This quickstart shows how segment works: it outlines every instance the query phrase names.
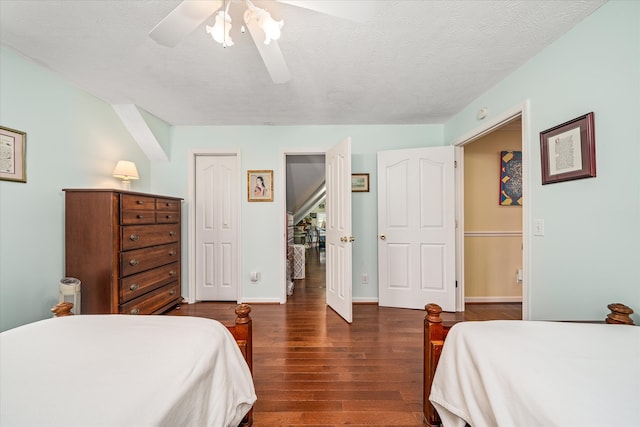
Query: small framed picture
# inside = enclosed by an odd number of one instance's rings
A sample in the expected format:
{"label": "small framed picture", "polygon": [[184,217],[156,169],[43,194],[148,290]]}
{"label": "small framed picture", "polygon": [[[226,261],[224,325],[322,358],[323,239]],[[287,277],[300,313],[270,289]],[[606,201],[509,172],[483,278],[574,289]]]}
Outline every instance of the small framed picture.
{"label": "small framed picture", "polygon": [[273,202],[273,170],[250,170],[247,172],[248,188],[248,202]]}
{"label": "small framed picture", "polygon": [[0,126],[0,179],[10,181],[26,183],[26,133],[24,132]]}
{"label": "small framed picture", "polygon": [[369,192],[370,190],[369,177],[369,173],[352,173],[352,192]]}
{"label": "small framed picture", "polygon": [[544,131],[540,133],[541,155],[542,185],[547,184],[596,176],[594,114],[592,112]]}

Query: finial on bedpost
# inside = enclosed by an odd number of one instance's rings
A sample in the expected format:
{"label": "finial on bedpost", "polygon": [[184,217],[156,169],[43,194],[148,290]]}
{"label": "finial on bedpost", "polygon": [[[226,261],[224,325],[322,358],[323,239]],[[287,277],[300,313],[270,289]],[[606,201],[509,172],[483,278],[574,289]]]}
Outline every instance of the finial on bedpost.
{"label": "finial on bedpost", "polygon": [[51,307],[51,311],[54,315],[54,317],[61,317],[65,316],[74,315],[71,311],[73,307],[73,303],[69,302],[60,302],[52,308]]}
{"label": "finial on bedpost", "polygon": [[235,312],[237,316],[236,320],[236,324],[248,323],[250,321],[250,317],[251,307],[247,304],[243,303],[243,304],[238,305],[235,310]]}
{"label": "finial on bedpost", "polygon": [[437,304],[431,303],[425,306],[425,310],[426,310],[428,314],[427,316],[427,320],[432,323],[441,323],[443,319],[439,316],[442,312],[442,308]]}
{"label": "finial on bedpost", "polygon": [[634,325],[634,321],[629,317],[634,311],[629,307],[623,304],[619,303],[612,303],[607,306],[611,311],[607,316],[605,322],[609,324],[621,324]]}

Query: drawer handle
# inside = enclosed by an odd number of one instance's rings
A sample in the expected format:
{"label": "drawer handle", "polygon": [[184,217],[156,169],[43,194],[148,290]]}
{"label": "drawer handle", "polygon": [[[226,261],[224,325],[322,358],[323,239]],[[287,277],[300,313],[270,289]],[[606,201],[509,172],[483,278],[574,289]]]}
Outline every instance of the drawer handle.
{"label": "drawer handle", "polygon": [[165,204],[165,206],[170,207],[172,206],[172,203],[168,202]]}
{"label": "drawer handle", "polygon": [[169,295],[174,295],[176,293],[175,289],[172,289],[169,293]]}
{"label": "drawer handle", "polygon": [[174,256],[176,255],[176,251],[174,250],[170,250],[169,252],[169,256]]}
{"label": "drawer handle", "polygon": [[176,234],[176,232],[174,231],[170,231],[169,234],[171,237],[175,236]]}
{"label": "drawer handle", "polygon": [[174,276],[176,275],[176,271],[175,270],[171,270],[169,273],[170,276]]}
{"label": "drawer handle", "polygon": [[135,218],[139,219],[143,219],[144,217],[143,215],[139,214],[135,216],[137,217]]}
{"label": "drawer handle", "polygon": [[139,286],[138,284],[133,284],[131,285],[130,285],[129,289],[132,291],[138,290]]}
{"label": "drawer handle", "polygon": [[140,312],[139,308],[136,308],[132,310],[131,309],[130,314],[135,315],[139,314],[139,310]]}
{"label": "drawer handle", "polygon": [[135,266],[139,264],[139,261],[136,259],[131,259],[129,262],[129,263],[131,266]]}
{"label": "drawer handle", "polygon": [[142,200],[136,200],[136,204],[141,205],[145,204],[144,203],[144,201]]}
{"label": "drawer handle", "polygon": [[130,240],[133,241],[137,241],[139,240],[139,236],[137,234],[134,234],[130,235]]}
{"label": "drawer handle", "polygon": [[172,215],[166,215],[166,219],[171,219],[172,217]]}

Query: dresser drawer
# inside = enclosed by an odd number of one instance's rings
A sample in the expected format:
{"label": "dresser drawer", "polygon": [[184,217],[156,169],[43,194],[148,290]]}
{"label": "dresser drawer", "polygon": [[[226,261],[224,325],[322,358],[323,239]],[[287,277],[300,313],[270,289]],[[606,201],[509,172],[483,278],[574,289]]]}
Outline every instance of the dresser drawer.
{"label": "dresser drawer", "polygon": [[122,235],[121,238],[121,249],[123,251],[176,242],[180,240],[180,228],[178,224],[168,224],[166,225],[126,226],[121,228]]}
{"label": "dresser drawer", "polygon": [[120,255],[121,262],[120,269],[120,277],[122,277],[152,269],[153,268],[172,263],[180,259],[179,247],[178,243],[164,245],[151,247],[123,252]]}
{"label": "dresser drawer", "polygon": [[119,284],[119,302],[124,303],[140,296],[149,291],[177,280],[180,276],[180,263],[177,262],[120,279]]}
{"label": "dresser drawer", "polygon": [[159,223],[179,223],[180,221],[180,212],[166,211],[156,211],[156,222]]}
{"label": "dresser drawer", "polygon": [[158,198],[155,201],[155,206],[156,210],[162,211],[166,211],[179,212],[181,209],[181,204],[179,200]]}
{"label": "dresser drawer", "polygon": [[121,225],[144,224],[151,224],[155,223],[155,210],[127,210],[121,212],[120,221]]}
{"label": "dresser drawer", "polygon": [[120,314],[153,314],[173,303],[179,302],[180,298],[180,287],[179,282],[174,282],[172,283],[150,292],[125,304],[120,305]]}
{"label": "dresser drawer", "polygon": [[121,194],[121,211],[128,210],[155,210],[155,198],[129,194]]}

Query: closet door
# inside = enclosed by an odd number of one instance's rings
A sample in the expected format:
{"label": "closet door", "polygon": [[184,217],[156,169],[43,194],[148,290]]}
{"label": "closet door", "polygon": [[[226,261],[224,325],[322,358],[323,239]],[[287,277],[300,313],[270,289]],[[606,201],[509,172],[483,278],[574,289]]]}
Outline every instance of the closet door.
{"label": "closet door", "polygon": [[196,300],[237,301],[239,297],[238,252],[238,223],[239,219],[238,204],[239,190],[237,157],[233,155],[197,155],[196,160],[195,243],[196,283]]}

